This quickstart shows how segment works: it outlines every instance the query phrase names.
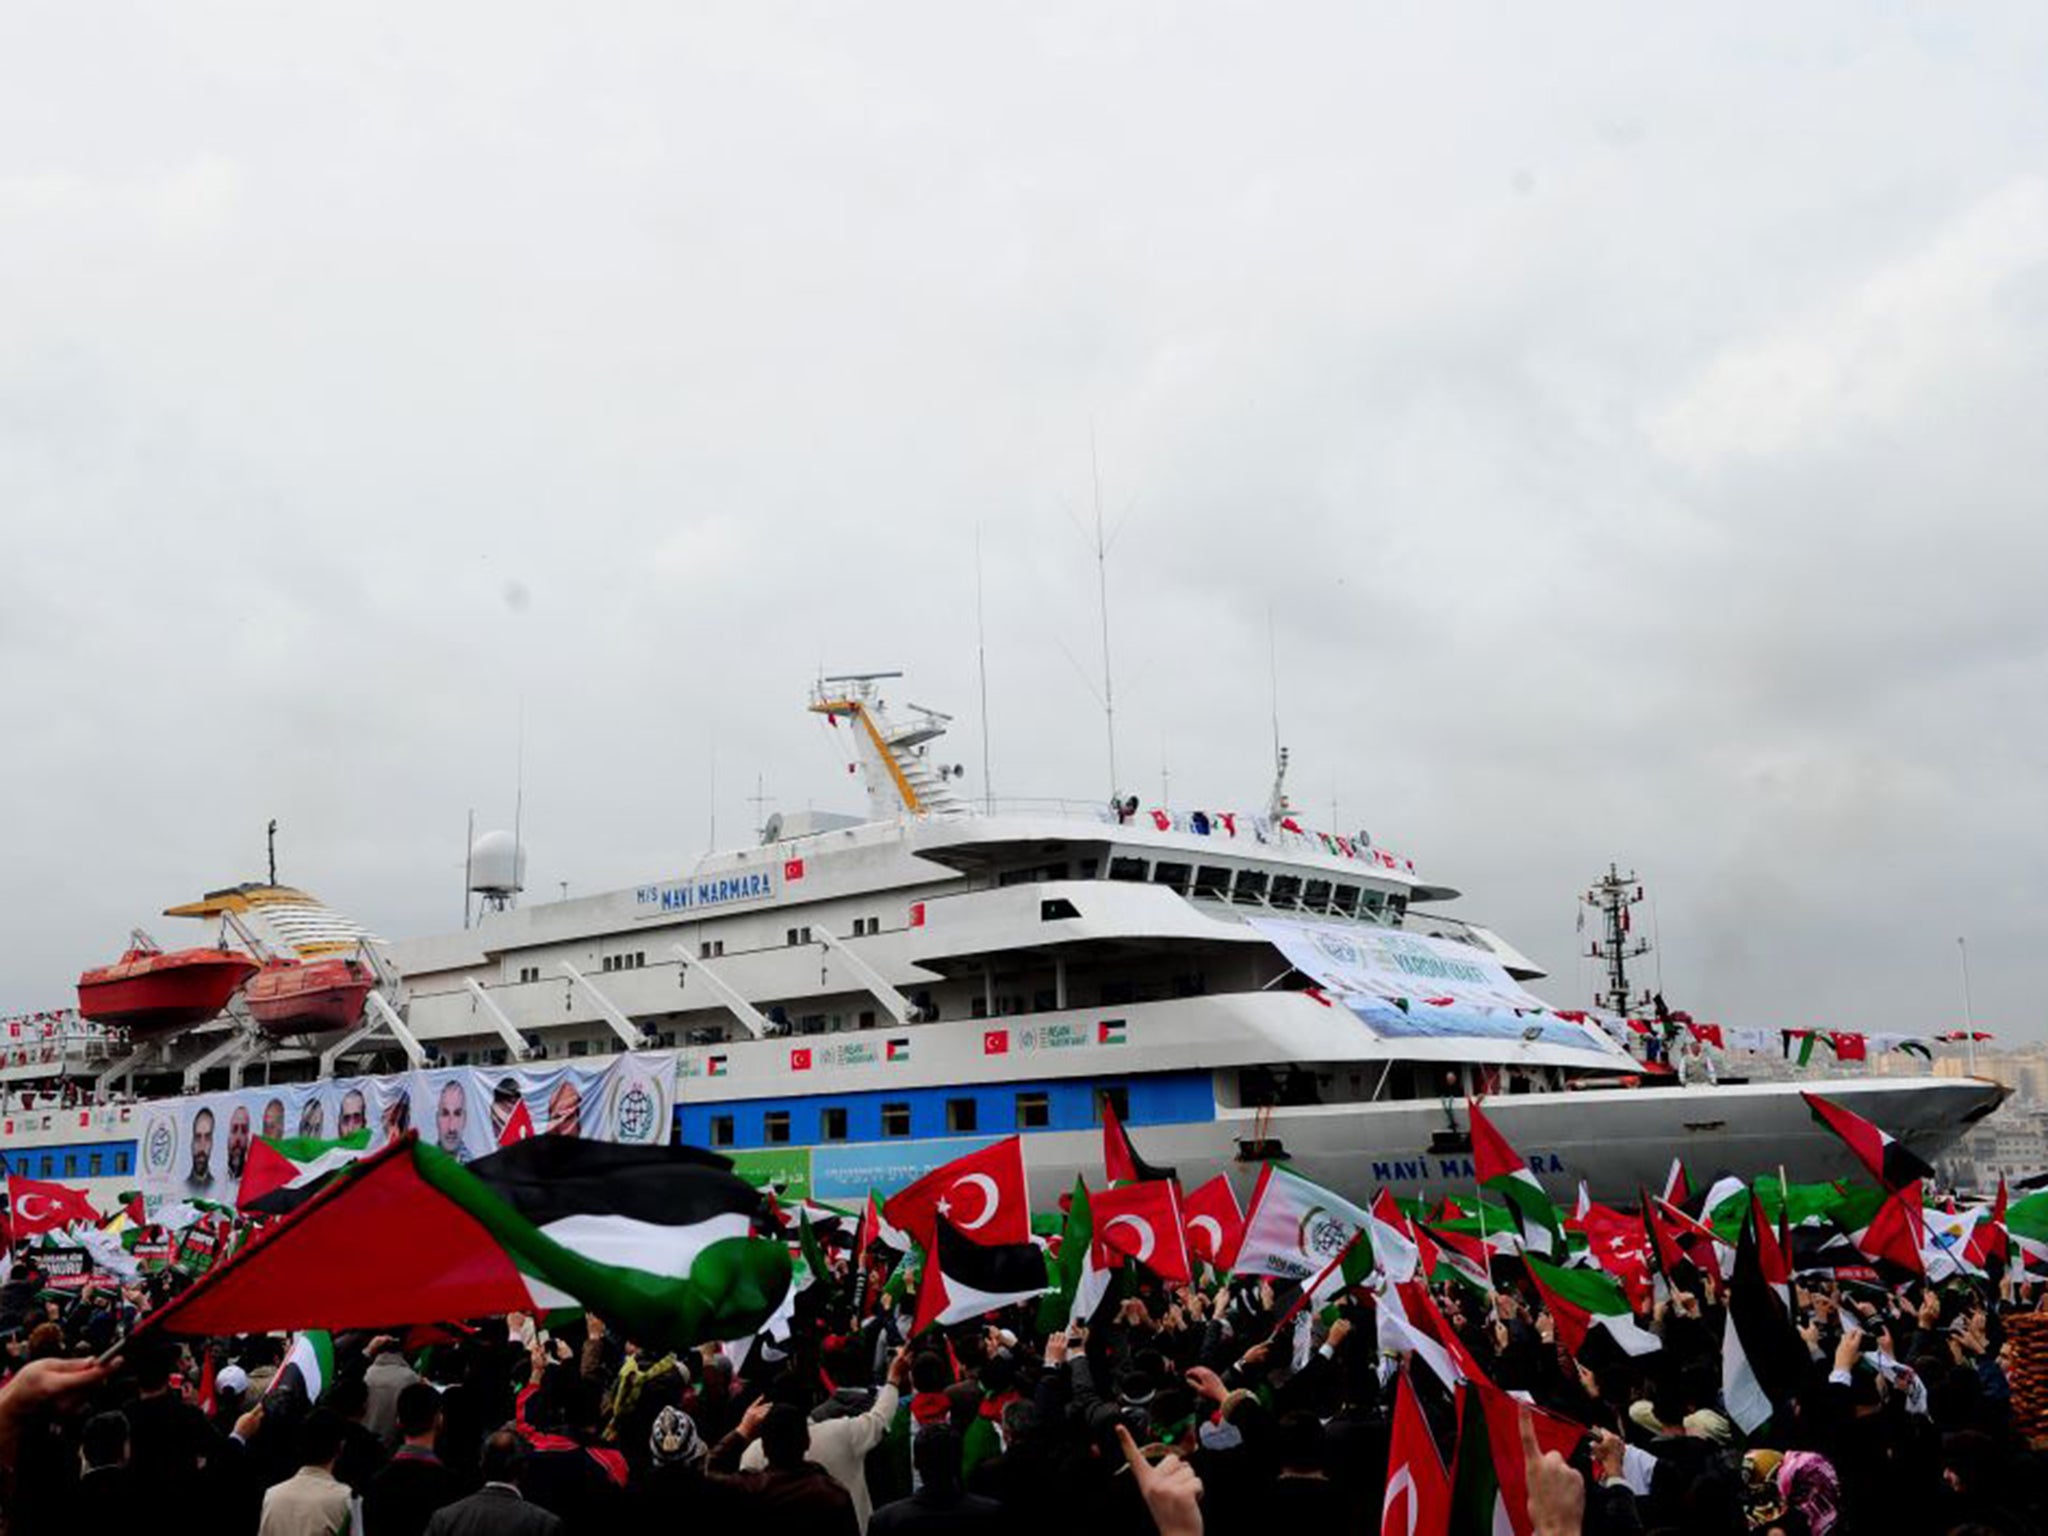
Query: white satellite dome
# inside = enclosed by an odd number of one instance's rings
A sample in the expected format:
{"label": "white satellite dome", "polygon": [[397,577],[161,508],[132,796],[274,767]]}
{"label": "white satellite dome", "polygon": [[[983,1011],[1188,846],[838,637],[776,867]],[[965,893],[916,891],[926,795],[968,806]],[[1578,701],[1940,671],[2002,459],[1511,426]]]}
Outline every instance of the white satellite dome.
{"label": "white satellite dome", "polygon": [[499,830],[484,833],[476,839],[470,851],[470,891],[487,896],[508,897],[523,890],[526,859],[526,852],[511,832]]}

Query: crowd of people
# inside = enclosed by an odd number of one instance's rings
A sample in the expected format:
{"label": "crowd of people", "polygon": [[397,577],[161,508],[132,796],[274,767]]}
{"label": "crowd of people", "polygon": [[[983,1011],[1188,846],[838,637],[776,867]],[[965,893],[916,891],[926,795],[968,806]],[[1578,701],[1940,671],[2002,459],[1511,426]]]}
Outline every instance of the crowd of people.
{"label": "crowd of people", "polygon": [[[1349,1532],[1381,1530],[1397,1376],[1404,1371],[1447,1459],[1458,1440],[1450,1393],[1426,1370],[1382,1351],[1369,1290],[1351,1291],[1300,1331],[1287,1321],[1291,1287],[1243,1278],[1169,1287],[1132,1272],[1085,1326],[1041,1328],[1033,1304],[911,1338],[906,1299],[860,1306],[844,1248],[827,1279],[803,1292],[787,1338],[657,1355],[591,1317],[546,1323],[523,1315],[336,1339],[310,1385],[280,1338],[172,1339],[134,1328],[172,1278],[64,1297],[46,1291],[26,1250],[0,1296],[7,1380],[0,1388],[0,1463],[7,1531],[17,1536],[167,1528],[225,1536],[546,1536],[731,1529],[904,1536],[908,1533]],[[2048,1464],[2020,1436],[2009,1410],[2008,1319],[2048,1305],[2035,1286],[1798,1284],[1794,1299],[1810,1375],[1753,1438],[1738,1432],[1722,1403],[1723,1299],[1711,1273],[1644,1317],[1663,1347],[1632,1357],[1588,1337],[1576,1358],[1504,1258],[1493,1298],[1455,1283],[1435,1287],[1447,1320],[1493,1382],[1588,1428],[1570,1460],[1529,1450],[1525,1483],[1534,1531],[1863,1536],[1890,1531],[2015,1536],[2048,1531]]]}

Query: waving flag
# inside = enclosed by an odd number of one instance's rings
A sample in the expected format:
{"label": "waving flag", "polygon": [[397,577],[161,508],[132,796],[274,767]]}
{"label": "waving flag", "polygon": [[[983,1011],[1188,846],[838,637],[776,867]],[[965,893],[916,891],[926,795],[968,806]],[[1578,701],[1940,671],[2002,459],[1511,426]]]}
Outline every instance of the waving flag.
{"label": "waving flag", "polygon": [[1162,1180],[1121,1185],[1090,1195],[1094,1242],[1109,1254],[1135,1260],[1169,1283],[1186,1283],[1192,1276],[1176,1185]]}
{"label": "waving flag", "polygon": [[1630,1356],[1641,1355],[1661,1350],[1661,1339],[1641,1327],[1620,1284],[1610,1276],[1585,1268],[1563,1268],[1530,1254],[1523,1259],[1557,1328],[1559,1339],[1572,1354],[1579,1354],[1590,1331],[1597,1327]]}
{"label": "waving flag", "polygon": [[1523,1158],[1519,1156],[1475,1101],[1467,1101],[1476,1173],[1481,1185],[1504,1200],[1517,1216],[1524,1250],[1544,1255],[1563,1253],[1566,1245],[1555,1207]]}
{"label": "waving flag", "polygon": [[937,1220],[942,1216],[968,1241],[992,1244],[1025,1243],[1030,1239],[1030,1214],[1021,1137],[1012,1135],[936,1168],[888,1199],[883,1210],[884,1218],[929,1251]]}
{"label": "waving flag", "polygon": [[1052,1268],[1052,1283],[1039,1308],[1039,1330],[1048,1334],[1090,1319],[1108,1291],[1109,1267],[1102,1262],[1094,1237],[1092,1200],[1084,1181],[1077,1177],[1069,1202],[1055,1262]]}
{"label": "waving flag", "polygon": [[58,1183],[30,1179],[10,1172],[7,1177],[10,1227],[13,1241],[61,1229],[75,1222],[85,1222],[98,1227],[102,1219],[84,1191]]}
{"label": "waving flag", "polygon": [[1514,1536],[1533,1536],[1521,1425],[1528,1420],[1540,1450],[1569,1458],[1585,1434],[1584,1427],[1523,1403],[1489,1382],[1474,1380],[1460,1390],[1459,1437],[1452,1482],[1451,1532],[1510,1533]]}
{"label": "waving flag", "polygon": [[1217,1269],[1228,1271],[1244,1234],[1245,1217],[1227,1176],[1219,1174],[1180,1199],[1189,1254]]}
{"label": "waving flag", "polygon": [[1896,1191],[1907,1183],[1915,1183],[1935,1177],[1933,1168],[1890,1134],[1847,1109],[1813,1093],[1802,1093],[1814,1118],[1841,1139],[1858,1160],[1887,1190]]}
{"label": "waving flag", "polygon": [[969,1320],[1043,1295],[1050,1289],[1044,1251],[1032,1242],[990,1244],[971,1238],[943,1216],[937,1218],[933,1243],[920,1279],[913,1333]]}
{"label": "waving flag", "polygon": [[307,1137],[282,1139],[256,1138],[250,1147],[236,1203],[240,1210],[281,1216],[301,1204],[335,1173],[369,1153],[370,1133],[366,1127],[345,1138],[330,1140]]}
{"label": "waving flag", "polygon": [[1661,1197],[1667,1203],[1677,1206],[1683,1206],[1691,1196],[1691,1184],[1682,1157],[1674,1156]]}
{"label": "waving flag", "polygon": [[1110,1183],[1171,1181],[1175,1176],[1173,1169],[1156,1167],[1141,1158],[1119,1118],[1110,1097],[1105,1092],[1101,1099],[1106,1177]]}
{"label": "waving flag", "polygon": [[1283,1167],[1268,1163],[1262,1168],[1241,1242],[1232,1266],[1233,1273],[1309,1281],[1323,1274],[1332,1262],[1352,1247],[1352,1240],[1366,1227],[1366,1213],[1346,1200]]}
{"label": "waving flag", "polygon": [[1723,1347],[1723,1398],[1728,1412],[1745,1434],[1752,1434],[1769,1420],[1779,1404],[1794,1396],[1809,1377],[1810,1359],[1788,1310],[1789,1275],[1782,1260],[1773,1261],[1776,1239],[1760,1205],[1754,1199],[1741,1231],[1728,1292]]}
{"label": "waving flag", "polygon": [[1980,1271],[1987,1271],[1993,1259],[2003,1262],[2007,1260],[2009,1247],[2006,1225],[2008,1214],[2008,1192],[2005,1176],[2001,1172],[1995,1203],[1989,1213],[1982,1213],[1967,1240],[1965,1254],[1968,1263]]}
{"label": "waving flag", "polygon": [[1446,1530],[1450,1514],[1450,1494],[1448,1474],[1406,1371],[1399,1375],[1381,1520],[1381,1536],[1436,1536]]}

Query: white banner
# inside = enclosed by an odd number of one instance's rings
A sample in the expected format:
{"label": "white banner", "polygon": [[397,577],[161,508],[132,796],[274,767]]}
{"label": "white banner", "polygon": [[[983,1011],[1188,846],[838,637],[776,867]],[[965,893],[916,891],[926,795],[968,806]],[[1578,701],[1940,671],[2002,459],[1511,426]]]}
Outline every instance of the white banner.
{"label": "white banner", "polygon": [[1619,1048],[1595,1027],[1562,1017],[1549,1004],[1525,990],[1492,955],[1471,945],[1397,929],[1252,916],[1250,925],[1279,949],[1294,969],[1343,1002],[1380,1036],[1398,1038],[1464,1036],[1528,1039],[1615,1055]]}
{"label": "white banner", "polygon": [[138,1144],[139,1185],[152,1210],[162,1201],[193,1198],[235,1204],[250,1145],[255,1138],[340,1138],[367,1127],[374,1148],[409,1129],[463,1161],[490,1154],[521,1105],[536,1132],[642,1144],[666,1143],[672,1136],[674,1052],[625,1053],[596,1063],[486,1068],[439,1068],[399,1075],[248,1088],[143,1105]]}

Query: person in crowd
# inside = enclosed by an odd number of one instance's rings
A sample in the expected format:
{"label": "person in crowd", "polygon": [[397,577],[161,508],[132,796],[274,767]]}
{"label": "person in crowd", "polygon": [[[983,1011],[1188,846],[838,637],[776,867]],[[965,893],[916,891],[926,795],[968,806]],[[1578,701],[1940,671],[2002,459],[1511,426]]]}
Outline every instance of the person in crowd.
{"label": "person in crowd", "polygon": [[397,1400],[407,1387],[419,1383],[420,1377],[407,1362],[396,1338],[384,1334],[372,1339],[368,1347],[369,1363],[364,1375],[366,1402],[363,1425],[387,1446],[395,1442],[399,1433],[397,1422]]}
{"label": "person in crowd", "polygon": [[870,1536],[966,1536],[1002,1530],[1005,1514],[1002,1506],[994,1499],[968,1492],[962,1482],[962,1440],[949,1424],[937,1424],[916,1437],[911,1450],[920,1485],[914,1493],[876,1509],[867,1526]]}
{"label": "person in crowd", "polygon": [[334,1476],[334,1467],[343,1445],[343,1421],[329,1410],[314,1409],[298,1429],[299,1469],[293,1476],[271,1487],[263,1497],[258,1536],[342,1536],[351,1529],[352,1507],[349,1490]]}
{"label": "person in crowd", "polygon": [[115,1532],[136,1529],[143,1513],[129,1466],[129,1430],[126,1418],[119,1411],[107,1411],[95,1415],[84,1425],[80,1447],[81,1470],[76,1511],[80,1530]]}
{"label": "person in crowd", "polygon": [[[760,1400],[747,1410],[736,1429],[721,1440],[709,1455],[710,1469],[733,1494],[735,1512],[742,1522],[766,1521],[778,1529],[802,1529],[823,1536],[859,1536],[860,1526],[851,1495],[825,1469],[807,1459],[810,1427],[803,1411],[792,1403]],[[761,1470],[740,1471],[741,1456],[749,1443],[759,1437],[765,1464]]]}
{"label": "person in crowd", "polygon": [[441,1394],[431,1385],[416,1379],[398,1392],[394,1418],[401,1440],[390,1460],[371,1478],[362,1498],[363,1536],[421,1536],[434,1512],[455,1499],[459,1490],[455,1477],[439,1457],[436,1446],[442,1423]]}
{"label": "person in crowd", "polygon": [[429,1518],[425,1536],[563,1536],[565,1525],[559,1516],[524,1499],[521,1486],[527,1461],[526,1438],[509,1424],[485,1437],[479,1457],[482,1486],[474,1493],[446,1505]]}

